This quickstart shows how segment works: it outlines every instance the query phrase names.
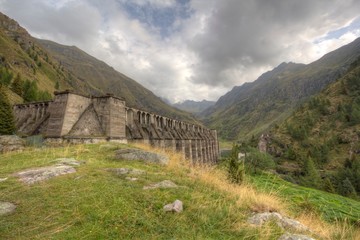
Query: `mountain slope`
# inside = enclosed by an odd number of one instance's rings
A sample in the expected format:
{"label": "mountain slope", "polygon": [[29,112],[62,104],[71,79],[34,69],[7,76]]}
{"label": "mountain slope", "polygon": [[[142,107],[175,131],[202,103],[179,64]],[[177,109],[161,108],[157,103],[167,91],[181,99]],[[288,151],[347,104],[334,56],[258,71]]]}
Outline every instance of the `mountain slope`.
{"label": "mountain slope", "polygon": [[348,72],[342,77],[327,87],[320,93],[302,105],[281,125],[271,130],[271,143],[269,148],[270,152],[278,158],[279,171],[304,184],[309,184],[306,180],[306,161],[312,160],[316,169],[320,170],[320,188],[324,186],[326,180],[329,185],[333,186],[334,190],[340,194],[347,195],[344,191],[344,182],[347,178],[355,191],[360,195],[360,143],[359,139],[360,135],[360,57],[350,67]]}
{"label": "mountain slope", "polygon": [[201,115],[207,125],[213,128],[218,128],[221,138],[230,139],[247,138],[265,131],[269,126],[286,118],[295,106],[307,98],[317,93],[344,73],[348,67],[360,54],[360,39],[357,40],[332,52],[327,54],[320,59],[308,65],[291,63],[283,63],[271,71],[265,73],[252,83],[246,83],[239,87],[235,87],[229,92],[220,98],[214,106],[204,111]]}
{"label": "mountain slope", "polygon": [[[0,13],[0,53],[1,57],[0,65],[10,71],[14,77],[19,73],[23,80],[27,79],[36,83],[38,88],[49,93],[53,92],[57,89],[61,90],[70,89],[83,94],[98,95],[108,93],[112,93],[117,96],[125,98],[128,106],[138,108],[170,117],[172,118],[194,122],[195,120],[190,114],[170,106],[165,103],[150,91],[135,81],[116,71],[113,68],[91,56],[76,47],[70,47],[62,45],[49,41],[36,39],[30,36],[25,29],[20,26],[17,22]],[[14,91],[10,91],[10,99],[15,99],[14,103],[19,103],[21,98],[14,93]],[[14,80],[7,86],[9,91]]]}
{"label": "mountain slope", "polygon": [[192,113],[199,113],[212,106],[216,103],[212,101],[203,100],[201,101],[186,100],[186,101],[173,104],[173,106],[181,110],[183,110]]}
{"label": "mountain slope", "polygon": [[78,48],[74,46],[66,46],[50,41],[37,39],[37,42],[53,56],[57,61],[61,62],[65,69],[67,69],[73,74],[86,82],[102,93],[110,93],[125,98],[127,106],[134,107],[178,119],[190,121],[194,121],[194,118],[189,114],[170,106],[164,102],[158,97],[150,91],[132,79],[117,71],[105,63],[91,56]]}

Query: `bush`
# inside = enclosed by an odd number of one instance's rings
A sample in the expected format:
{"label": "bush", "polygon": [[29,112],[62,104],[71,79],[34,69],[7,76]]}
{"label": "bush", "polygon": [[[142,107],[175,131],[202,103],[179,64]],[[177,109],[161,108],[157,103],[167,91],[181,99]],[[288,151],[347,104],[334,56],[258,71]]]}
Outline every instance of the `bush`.
{"label": "bush", "polygon": [[267,154],[268,153],[263,153],[254,148],[249,148],[248,152],[246,153],[245,164],[250,173],[254,173],[255,174],[263,170],[267,170],[276,168],[275,167],[275,163],[271,155]]}

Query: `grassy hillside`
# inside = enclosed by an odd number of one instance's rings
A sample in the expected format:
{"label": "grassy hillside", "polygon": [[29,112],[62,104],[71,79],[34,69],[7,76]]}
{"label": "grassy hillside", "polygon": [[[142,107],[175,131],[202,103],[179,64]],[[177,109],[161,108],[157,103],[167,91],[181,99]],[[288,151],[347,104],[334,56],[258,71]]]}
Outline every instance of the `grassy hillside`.
{"label": "grassy hillside", "polygon": [[[360,235],[359,229],[343,222],[344,218],[359,218],[360,214],[359,203],[336,195],[330,198],[336,202],[329,205],[329,211],[323,211],[324,206],[330,202],[328,196],[319,191],[311,190],[311,194],[304,188],[295,187],[267,175],[253,177],[241,186],[229,184],[223,170],[190,166],[184,163],[178,155],[168,152],[171,159],[170,164],[166,166],[147,164],[137,161],[115,160],[114,151],[127,145],[81,145],[56,148],[27,149],[20,153],[6,153],[1,156],[0,178],[9,178],[0,183],[0,200],[14,202],[17,206],[16,211],[9,215],[0,217],[0,239],[177,239],[276,239],[285,232],[273,223],[257,228],[248,224],[246,219],[254,212],[260,212],[268,210],[275,211],[297,218],[312,228],[316,237],[326,239],[357,239]],[[60,157],[71,157],[86,162],[77,168],[77,172],[55,178],[29,186],[23,184],[12,174],[25,169],[53,165],[55,159]],[[131,181],[113,174],[105,169],[121,167],[134,168],[145,170],[146,174],[138,176],[138,181]],[[167,179],[171,180],[181,187],[172,189],[163,189],[143,190],[143,186]],[[180,198],[184,203],[184,212],[176,214],[163,212],[163,205]],[[291,199],[307,197],[310,203],[307,205],[318,209],[316,213],[304,207],[303,201],[287,201]],[[319,213],[331,221],[327,223],[319,218]],[[334,222],[334,215],[341,220]],[[286,193],[284,198],[284,188]]]}
{"label": "grassy hillside", "polygon": [[[353,63],[347,73],[310,100],[301,106],[282,124],[272,129],[271,134],[272,141],[270,151],[278,157],[279,171],[304,184],[324,189],[346,195],[359,195],[360,191],[360,144],[359,140],[360,132],[360,58]],[[314,179],[307,181],[309,163],[314,165],[316,169],[315,176],[318,175],[319,183],[315,184],[311,183]],[[344,192],[346,179],[348,179],[347,186],[351,188],[351,185],[357,193],[352,193]]]}
{"label": "grassy hillside", "polygon": [[333,82],[346,71],[348,67],[360,54],[360,38],[353,42],[334,51],[326,55],[320,59],[308,65],[291,63],[283,63],[271,71],[265,73],[254,82],[248,83],[235,87],[229,92],[220,98],[214,106],[206,110],[201,114],[206,124],[211,127],[218,129],[221,137],[225,139],[233,140],[249,138],[253,135],[258,135],[267,130],[271,126],[282,121],[289,116],[295,107],[300,103],[309,97],[319,92],[329,84]]}

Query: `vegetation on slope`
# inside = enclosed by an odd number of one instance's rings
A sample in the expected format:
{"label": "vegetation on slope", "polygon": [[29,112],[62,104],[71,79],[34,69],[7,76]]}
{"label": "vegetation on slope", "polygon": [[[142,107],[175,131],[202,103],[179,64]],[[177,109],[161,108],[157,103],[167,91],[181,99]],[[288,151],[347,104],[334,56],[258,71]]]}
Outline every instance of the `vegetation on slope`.
{"label": "vegetation on slope", "polygon": [[287,179],[312,187],[323,189],[327,191],[337,193],[354,198],[358,198],[360,191],[360,144],[359,140],[360,134],[360,58],[352,64],[348,72],[334,83],[330,85],[320,94],[314,97],[296,110],[282,125],[275,127],[272,131],[272,143],[270,149],[271,152],[278,157],[278,171],[287,175]]}
{"label": "vegetation on slope", "polygon": [[[7,239],[145,239],[276,239],[284,232],[275,224],[271,223],[257,229],[245,222],[253,211],[258,212],[271,210],[298,217],[308,212],[303,209],[292,211],[293,204],[276,196],[283,185],[279,180],[274,187],[261,189],[263,178],[254,177],[255,184],[261,187],[256,191],[251,184],[245,183],[241,185],[229,184],[224,171],[210,168],[187,166],[176,153],[168,153],[172,159],[168,166],[162,166],[133,161],[120,161],[114,159],[114,151],[127,145],[105,145],[81,145],[56,148],[28,149],[20,153],[7,153],[1,156],[0,177],[9,179],[0,183],[0,200],[16,203],[17,207],[15,213],[0,218],[0,237]],[[60,157],[73,157],[79,160],[84,160],[85,164],[79,166],[76,173],[62,176],[29,186],[20,183],[13,173],[30,168],[52,165],[54,160]],[[314,215],[310,218],[303,220],[305,224],[311,224],[315,236],[327,239],[356,239],[360,232],[346,223],[326,223]],[[138,181],[130,181],[106,171],[107,168],[118,168],[120,167],[135,168],[145,170],[146,174],[139,177]],[[182,187],[171,189],[142,190],[144,185],[164,180],[169,179]],[[184,212],[177,214],[163,212],[163,205],[180,198],[184,203]],[[325,203],[321,192],[313,190],[320,206]],[[334,195],[341,209],[347,211],[349,205],[342,205],[343,198]],[[288,184],[288,191],[292,193],[292,186]]]}
{"label": "vegetation on slope", "polygon": [[235,87],[229,92],[220,98],[214,106],[206,110],[201,114],[207,126],[218,129],[218,133],[222,139],[235,140],[249,138],[253,135],[259,135],[273,125],[282,121],[288,117],[296,106],[309,97],[320,92],[325,87],[344,74],[349,66],[360,54],[360,38],[353,42],[334,51],[325,55],[324,57],[308,65],[291,63],[283,63],[271,71],[265,73],[255,81],[250,83],[246,83],[239,87]]}

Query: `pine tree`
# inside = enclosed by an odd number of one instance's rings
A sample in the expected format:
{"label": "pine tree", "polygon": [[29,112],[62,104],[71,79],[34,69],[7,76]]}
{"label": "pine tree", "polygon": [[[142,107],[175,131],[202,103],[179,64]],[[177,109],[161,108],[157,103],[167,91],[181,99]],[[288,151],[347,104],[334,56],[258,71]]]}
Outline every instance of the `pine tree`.
{"label": "pine tree", "polygon": [[324,183],[324,190],[331,193],[336,193],[335,189],[331,181],[328,177],[326,177]]}
{"label": "pine tree", "polygon": [[307,186],[315,188],[319,188],[321,184],[321,178],[317,170],[316,169],[313,161],[312,158],[308,157],[304,164],[303,170],[304,174],[304,176],[302,179],[302,183]]}
{"label": "pine tree", "polygon": [[37,85],[35,81],[32,81],[26,80],[23,86],[23,90],[24,92],[23,96],[24,102],[28,102],[37,101],[37,97],[38,91]]}
{"label": "pine tree", "polygon": [[15,130],[14,118],[11,105],[5,92],[5,88],[0,85],[0,135],[5,135],[12,134],[16,131]]}
{"label": "pine tree", "polygon": [[12,91],[19,95],[19,96],[23,96],[23,88],[24,82],[22,80],[20,75],[18,73],[17,75],[13,82],[12,83],[11,87]]}
{"label": "pine tree", "polygon": [[356,192],[354,187],[349,179],[350,178],[345,178],[347,179],[343,180],[339,187],[339,193],[344,196],[351,197],[356,197]]}

